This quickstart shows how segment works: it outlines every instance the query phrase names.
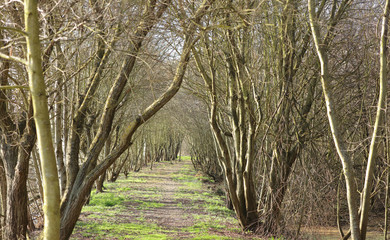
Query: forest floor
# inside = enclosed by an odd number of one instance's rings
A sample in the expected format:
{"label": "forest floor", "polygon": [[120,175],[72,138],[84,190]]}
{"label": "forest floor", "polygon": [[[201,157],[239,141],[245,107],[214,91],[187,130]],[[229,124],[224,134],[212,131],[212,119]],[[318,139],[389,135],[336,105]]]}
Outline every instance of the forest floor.
{"label": "forest floor", "polygon": [[210,180],[196,174],[190,161],[186,160],[174,163],[155,163],[152,170],[144,168],[139,172],[130,174],[128,178],[121,177],[114,183],[105,183],[106,191],[98,194],[92,193],[90,204],[84,207],[71,239],[156,239],[260,239],[250,234],[246,234],[241,231],[237,221],[234,217],[234,213],[225,207],[223,197],[216,194],[212,189],[213,185]]}
{"label": "forest floor", "polygon": [[[132,172],[127,178],[121,177],[114,183],[105,183],[106,191],[98,194],[92,193],[89,205],[84,207],[71,239],[78,240],[93,240],[97,239],[106,240],[139,239],[145,240],[158,239],[262,239],[249,233],[242,233],[234,213],[226,208],[224,202],[224,196],[216,194],[217,185],[209,179],[197,174],[189,160],[185,160],[173,163],[168,162],[154,163],[152,171],[149,167],[143,169],[139,172]],[[303,229],[301,239],[339,239],[339,234],[335,227],[317,227]],[[380,232],[370,232],[367,239],[384,239]]]}

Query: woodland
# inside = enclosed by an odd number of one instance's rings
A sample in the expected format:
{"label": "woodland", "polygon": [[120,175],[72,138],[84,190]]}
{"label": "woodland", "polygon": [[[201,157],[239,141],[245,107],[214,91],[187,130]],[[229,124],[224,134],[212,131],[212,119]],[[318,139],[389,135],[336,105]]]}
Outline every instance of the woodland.
{"label": "woodland", "polygon": [[302,229],[325,225],[338,230],[340,239],[364,240],[371,229],[379,230],[381,239],[387,239],[390,173],[390,128],[387,124],[389,53],[388,29],[390,9],[389,0],[65,0],[0,0],[0,239],[7,240],[36,238],[45,240],[70,239],[83,209],[89,202],[91,193],[103,197],[105,184],[129,177],[160,162],[173,161],[188,154],[196,171],[220,185],[226,208],[234,214],[232,221],[239,225],[242,232],[248,232],[264,238],[303,239]]}

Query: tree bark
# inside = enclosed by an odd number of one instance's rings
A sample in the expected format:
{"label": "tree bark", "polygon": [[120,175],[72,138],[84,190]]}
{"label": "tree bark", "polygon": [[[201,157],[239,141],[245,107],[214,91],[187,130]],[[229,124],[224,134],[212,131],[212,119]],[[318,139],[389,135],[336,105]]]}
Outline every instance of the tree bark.
{"label": "tree bark", "polygon": [[[66,171],[64,162],[63,143],[62,134],[63,126],[62,122],[63,122],[62,114],[63,116],[63,104],[64,100],[63,93],[62,88],[63,90],[63,77],[59,75],[56,85],[57,93],[56,91],[55,116],[55,147],[56,159],[58,171],[61,195],[63,195],[65,191],[66,185]],[[59,69],[64,69],[64,62],[65,60],[60,47],[59,43],[56,43],[56,48],[57,52]]]}
{"label": "tree bark", "polygon": [[[96,180],[96,193],[100,193],[103,192],[103,188],[104,188],[103,184],[106,178],[106,176],[107,170],[105,170],[101,176]],[[106,158],[109,154],[111,150],[111,139],[107,139],[106,144],[105,142],[104,155]],[[113,169],[113,177],[115,173],[115,169]],[[116,178],[115,179],[116,181]]]}
{"label": "tree bark", "polygon": [[[357,240],[361,239],[359,226],[358,205],[358,196],[356,186],[354,182],[354,172],[351,159],[347,149],[346,144],[341,135],[341,129],[340,122],[338,119],[332,94],[331,84],[331,80],[328,68],[328,59],[326,49],[327,46],[321,38],[316,16],[314,2],[313,0],[308,0],[308,5],[311,30],[321,67],[321,80],[323,92],[325,99],[329,124],[336,149],[341,161],[346,182],[347,194],[347,199],[349,212],[350,224],[352,239]],[[345,0],[341,5],[345,4],[349,0]]]}
{"label": "tree bark", "polygon": [[32,112],[30,111],[29,116],[29,120],[25,120],[27,123],[22,139],[18,139],[16,143],[14,138],[3,136],[1,141],[0,158],[3,162],[5,169],[7,186],[6,213],[6,221],[5,228],[3,232],[3,238],[13,240],[26,239],[26,234],[28,221],[27,210],[27,188],[26,184],[28,175],[28,166],[30,154],[35,142],[35,130],[31,116]]}
{"label": "tree bark", "polygon": [[38,11],[37,0],[25,0],[25,23],[27,36],[26,40],[27,48],[27,66],[29,79],[29,83],[34,113],[34,117],[37,133],[37,141],[39,149],[42,171],[44,195],[44,215],[45,221],[43,237],[46,240],[52,240],[59,239],[60,229],[60,194],[55,155],[52,139],[48,108],[45,82],[44,81],[41,57],[41,49],[39,37],[39,30]]}
{"label": "tree bark", "polygon": [[106,176],[106,171],[104,171],[102,175],[96,180],[96,193],[101,193],[105,190],[103,190],[104,186],[103,184],[105,180]]}
{"label": "tree bark", "polygon": [[387,91],[387,55],[388,49],[387,45],[388,39],[388,28],[390,9],[390,1],[386,0],[385,4],[384,13],[382,20],[382,26],[380,46],[380,90],[378,102],[375,122],[370,148],[368,159],[364,186],[363,190],[360,225],[361,237],[362,240],[366,240],[367,227],[371,196],[373,178],[374,172],[374,168],[376,160],[377,155],[378,135],[379,131],[383,128],[382,123],[383,125],[384,116],[387,111],[386,107]]}
{"label": "tree bark", "polygon": [[40,197],[42,200],[43,203],[43,190],[42,177],[42,173],[40,165],[38,161],[38,159],[36,149],[33,149],[32,153],[31,153],[33,161],[33,164],[37,181],[38,189],[39,189]]}
{"label": "tree bark", "polygon": [[[6,208],[7,190],[7,184],[4,166],[3,163],[3,162],[0,158],[0,230],[5,224]],[[0,239],[2,239],[2,235],[0,231]]]}
{"label": "tree bark", "polygon": [[280,146],[276,146],[273,153],[272,159],[272,163],[270,171],[270,188],[269,199],[267,203],[269,205],[269,209],[265,223],[265,233],[276,234],[277,232],[281,217],[281,211],[284,198],[286,192],[288,187],[288,180],[290,176],[292,169],[293,165],[297,158],[297,146],[289,151],[282,150]]}

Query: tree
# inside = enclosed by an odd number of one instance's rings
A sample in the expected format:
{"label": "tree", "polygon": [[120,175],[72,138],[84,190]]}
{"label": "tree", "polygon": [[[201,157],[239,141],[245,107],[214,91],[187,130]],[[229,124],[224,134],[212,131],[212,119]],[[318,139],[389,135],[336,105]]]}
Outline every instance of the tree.
{"label": "tree", "polygon": [[[330,80],[329,77],[327,57],[324,47],[326,47],[325,43],[321,40],[318,26],[316,25],[314,1],[309,0],[308,7],[309,5],[310,23],[314,41],[321,64],[321,81],[325,98],[330,126],[332,130],[332,134],[336,147],[338,153],[342,162],[347,187],[348,201],[352,239],[360,239],[360,234],[358,222],[358,207],[357,203],[358,199],[356,187],[354,183],[354,171],[353,171],[349,154],[347,153],[346,144],[341,137],[340,123],[337,119],[337,115],[335,115],[334,104],[331,94]],[[343,5],[347,5],[348,1],[343,1]]]}
{"label": "tree", "polygon": [[39,35],[38,8],[36,0],[25,0],[25,21],[27,40],[27,65],[32,103],[34,114],[34,118],[37,134],[37,142],[41,158],[44,200],[44,207],[45,223],[43,239],[48,240],[52,240],[59,239],[60,229],[60,193],[56,162],[51,132],[48,108],[47,101],[46,88],[43,75]]}
{"label": "tree", "polygon": [[387,67],[388,41],[388,28],[390,13],[390,1],[386,0],[384,9],[384,13],[382,19],[382,24],[380,46],[380,71],[379,75],[380,81],[380,85],[379,96],[377,106],[377,111],[375,121],[374,130],[373,130],[366,171],[365,180],[363,191],[361,211],[360,226],[361,238],[364,240],[366,237],[368,220],[368,216],[370,208],[371,193],[372,189],[372,184],[374,176],[374,171],[375,163],[378,152],[379,132],[382,130],[386,112],[387,90],[387,81],[388,71]]}
{"label": "tree", "polygon": [[[276,1],[241,0],[218,1],[208,0],[199,1],[189,0],[108,1],[92,0],[86,1],[39,2],[38,18],[40,46],[31,43],[26,27],[36,21],[25,21],[22,2],[8,1],[0,4],[0,125],[0,222],[3,238],[23,238],[34,228],[29,212],[37,207],[30,204],[32,196],[42,198],[44,191],[29,186],[28,178],[40,178],[48,168],[39,162],[48,158],[36,152],[48,149],[37,145],[51,141],[35,141],[42,128],[34,122],[39,120],[30,87],[44,80],[48,111],[55,150],[61,193],[61,238],[68,239],[94,183],[100,191],[105,178],[114,182],[120,173],[128,174],[145,166],[153,168],[153,162],[175,159],[183,143],[191,154],[194,167],[217,180],[224,179],[228,205],[234,209],[242,228],[266,235],[298,237],[303,225],[333,223],[336,215],[329,209],[338,208],[337,217],[341,219],[350,212],[342,201],[354,201],[354,237],[359,234],[364,238],[369,211],[381,210],[385,193],[383,179],[387,172],[387,140],[382,135],[386,104],[385,32],[382,38],[382,53],[376,50],[375,25],[383,11],[377,2],[331,1],[314,1],[312,9],[302,0]],[[24,59],[31,59],[28,51],[42,49],[41,53],[34,53],[35,59],[41,58],[42,71]],[[360,217],[358,210],[358,189],[363,189]],[[194,96],[188,97],[188,92],[178,92],[183,82]],[[324,74],[321,85],[321,66],[329,75]],[[385,11],[382,30],[387,28]],[[39,76],[29,73],[33,66]],[[318,42],[313,42],[316,28]],[[329,129],[327,115],[333,124]],[[334,149],[332,137],[338,140]],[[338,178],[344,171],[348,177]],[[340,231],[343,239],[349,236]],[[347,159],[339,161],[339,154]]]}
{"label": "tree", "polygon": [[[377,152],[377,140],[378,130],[381,126],[383,119],[383,113],[385,109],[386,90],[387,80],[387,40],[389,9],[389,1],[386,1],[383,19],[382,20],[382,27],[380,51],[380,91],[374,129],[369,152],[365,183],[363,192],[361,220],[359,227],[358,210],[358,199],[357,190],[354,182],[355,176],[350,155],[347,150],[345,141],[341,134],[341,125],[337,111],[335,109],[335,104],[332,94],[331,75],[328,69],[328,58],[327,49],[329,42],[329,38],[321,39],[320,30],[318,24],[318,20],[315,16],[315,5],[312,0],[308,0],[308,4],[310,17],[310,23],[313,37],[321,67],[321,81],[327,108],[328,118],[335,146],[343,166],[343,170],[346,182],[351,234],[353,239],[365,239],[368,218],[369,204],[371,193],[374,163]],[[334,31],[335,22],[345,10],[350,2],[347,0],[340,4],[339,10],[336,14],[332,13],[332,17],[329,26],[330,32]]]}
{"label": "tree", "polygon": [[[129,21],[131,14],[140,20],[137,25],[128,25],[129,29],[123,30],[122,22],[103,21],[104,14],[111,14],[110,4],[99,1],[91,1],[89,6],[94,25],[90,28],[86,21],[72,29],[66,27],[60,30],[54,18],[50,18],[50,14],[46,15],[49,20],[44,23],[50,40],[43,56],[43,72],[52,76],[59,70],[66,73],[64,81],[56,83],[65,85],[64,89],[65,103],[71,103],[67,106],[73,106],[73,102],[79,102],[76,107],[64,108],[63,140],[67,148],[65,152],[67,167],[67,179],[65,188],[63,180],[60,187],[65,190],[61,205],[61,239],[69,238],[86,198],[89,194],[93,182],[131,145],[134,132],[164,106],[179,90],[190,56],[190,49],[196,40],[195,34],[202,17],[214,1],[204,1],[199,5],[193,5],[187,8],[180,4],[180,11],[184,10],[185,15],[181,15],[180,20],[183,24],[183,32],[178,32],[184,39],[183,51],[178,59],[177,70],[173,77],[172,84],[154,102],[131,121],[121,137],[121,142],[116,145],[112,152],[98,164],[97,160],[104,145],[110,135],[116,113],[130,89],[124,91],[130,79],[134,75],[133,70],[146,38],[168,7],[173,5],[170,0],[163,1],[151,0],[146,2],[140,2],[140,7],[144,6],[144,12],[134,11],[135,8],[128,8],[128,15],[117,20]],[[2,143],[1,160],[5,166],[7,181],[7,226],[3,232],[7,238],[25,238],[27,226],[27,197],[26,184],[29,155],[35,143],[35,131],[33,122],[31,102],[25,101],[26,111],[22,118],[13,118],[12,114],[19,116],[20,107],[7,108],[10,92],[26,89],[21,84],[8,86],[10,78],[8,73],[10,60],[20,64],[24,64],[23,58],[16,55],[23,55],[23,48],[12,49],[13,44],[3,48],[9,50],[10,55],[1,53],[2,60],[2,95],[1,108],[2,134]],[[91,47],[95,41],[87,41],[89,32],[82,28],[83,24],[96,35],[97,51],[84,59],[80,52],[87,52],[91,49],[80,50],[77,45],[69,45],[62,37],[74,36],[78,43]],[[128,46],[126,55],[118,58],[123,61],[122,67],[118,67],[114,58],[109,58],[116,43]],[[105,107],[93,114],[96,96],[105,97]],[[115,79],[106,92],[98,90],[102,80]],[[13,27],[0,28],[2,33],[25,34],[24,32]],[[56,69],[48,64],[54,48],[59,63]],[[55,11],[59,5],[51,9],[46,9],[46,5],[41,5],[43,9],[72,20],[72,14],[68,15]],[[108,62],[110,67],[116,66],[113,76],[103,75],[107,70]],[[56,125],[56,143],[60,144],[61,126]],[[118,37],[127,32],[133,32],[126,42]],[[76,1],[63,4],[72,9],[78,5]],[[6,6],[14,7],[14,16],[18,16],[16,9],[17,2]],[[76,66],[73,72],[65,72],[67,68]],[[80,80],[86,75],[90,76],[85,83]],[[124,14],[123,8],[118,8],[117,13]],[[60,153],[57,160],[61,166]],[[15,204],[16,198],[21,204]],[[71,59],[76,59],[74,66]],[[80,9],[75,11],[84,11],[84,7]],[[71,133],[66,133],[69,127]],[[71,121],[66,120],[70,115]],[[47,95],[52,96],[50,90]],[[85,117],[90,120],[84,122]],[[61,177],[65,173],[60,171]],[[109,36],[113,37],[108,42]],[[10,136],[19,138],[11,139]],[[24,97],[22,92],[20,99]],[[157,33],[154,37],[159,38]]]}
{"label": "tree", "polygon": [[[9,50],[7,54],[0,53],[1,61],[1,78],[0,82],[1,86],[0,101],[0,129],[1,134],[0,153],[0,158],[4,167],[5,177],[6,181],[2,183],[2,190],[6,190],[6,200],[3,194],[3,209],[5,213],[5,225],[2,233],[4,239],[25,239],[27,228],[27,189],[26,184],[28,173],[28,164],[31,151],[35,143],[36,134],[33,119],[33,110],[29,94],[26,90],[27,81],[25,77],[25,73],[23,69],[25,62],[20,56],[24,55],[23,49],[18,46],[11,48],[8,42],[1,42],[3,48]],[[9,11],[13,23],[8,31],[1,29],[0,35],[3,39],[7,36],[13,36],[21,34],[25,37],[25,33],[22,29],[24,27],[15,2],[5,6]],[[10,102],[11,97],[14,92],[14,102]],[[11,71],[12,68],[17,68],[19,71]],[[16,82],[14,77],[22,79]]]}
{"label": "tree", "polygon": [[[157,2],[152,0],[145,3],[145,9],[142,15],[143,19],[140,22],[131,38],[129,50],[131,54],[126,57],[106,99],[105,106],[101,115],[99,124],[94,138],[91,143],[85,161],[79,170],[77,166],[79,161],[78,153],[71,154],[67,160],[72,162],[68,169],[67,190],[63,198],[61,205],[61,239],[68,239],[74,227],[86,198],[90,191],[93,183],[107,168],[111,166],[132,143],[132,137],[139,127],[148,120],[164,106],[176,93],[179,89],[183,79],[190,55],[190,49],[196,40],[195,35],[195,31],[203,16],[211,5],[213,1],[203,1],[192,17],[192,21],[187,23],[183,31],[185,35],[185,39],[182,52],[171,84],[155,101],[133,120],[127,124],[120,138],[119,143],[101,163],[97,164],[98,157],[111,130],[112,124],[116,111],[116,107],[120,101],[124,87],[128,80],[134,66],[139,51],[146,36],[162,15],[170,3],[170,1]],[[73,122],[78,122],[80,117],[76,117],[90,105],[83,101]],[[79,144],[79,140],[73,143],[71,139],[69,144]],[[88,100],[90,96],[86,95],[84,101]]]}
{"label": "tree", "polygon": [[[1,152],[2,164],[6,166],[7,197],[6,214],[6,224],[3,236],[9,239],[25,239],[27,226],[27,193],[26,184],[28,172],[28,162],[31,151],[35,143],[35,126],[38,130],[39,145],[41,152],[44,168],[45,200],[45,226],[44,239],[59,239],[59,198],[57,173],[52,141],[51,140],[50,126],[42,65],[39,35],[39,27],[37,7],[37,1],[25,1],[24,11],[25,13],[25,32],[14,28],[11,30],[21,33],[26,36],[27,50],[27,61],[17,57],[13,57],[11,50],[9,55],[0,54],[6,61],[12,60],[26,65],[30,82],[30,88],[31,98],[27,103],[27,98],[24,96],[28,111],[28,115],[24,115],[25,119],[19,123],[14,120],[12,116],[12,108],[8,108],[6,104],[7,95],[2,91],[2,98],[1,107],[3,111],[2,134],[3,147]],[[10,89],[16,88],[13,86],[8,86],[9,72],[10,63],[5,63],[1,83],[4,89]],[[13,131],[17,136],[19,131],[20,136],[9,138]],[[53,48],[48,48],[46,54],[49,55]],[[18,15],[14,11],[14,16],[18,21]],[[23,86],[15,86],[21,90]],[[34,111],[34,119],[31,117]],[[55,185],[49,187],[49,183]],[[47,59],[42,63],[46,64]],[[35,125],[32,123],[35,119]]]}
{"label": "tree", "polygon": [[[202,45],[198,45],[194,53],[198,70],[204,81],[209,99],[210,124],[220,149],[220,162],[226,162],[224,171],[227,183],[232,180],[229,190],[230,195],[238,194],[236,208],[241,208],[236,212],[243,228],[270,234],[277,234],[279,224],[281,220],[283,199],[287,191],[290,176],[294,165],[309,138],[310,129],[309,124],[311,107],[316,99],[314,94],[317,78],[312,77],[306,69],[309,64],[307,53],[310,41],[310,34],[303,22],[297,23],[300,15],[304,16],[305,12],[300,13],[299,9],[302,5],[300,1],[290,1],[277,3],[252,1],[231,1],[210,20],[210,32],[205,33],[202,39]],[[265,185],[255,186],[261,177]],[[299,84],[308,86],[304,91],[300,91]],[[218,28],[213,25],[221,26],[220,19],[224,19],[222,27]],[[263,212],[260,217],[259,209]],[[231,173],[231,180],[227,179]],[[296,37],[299,33],[301,38]]]}

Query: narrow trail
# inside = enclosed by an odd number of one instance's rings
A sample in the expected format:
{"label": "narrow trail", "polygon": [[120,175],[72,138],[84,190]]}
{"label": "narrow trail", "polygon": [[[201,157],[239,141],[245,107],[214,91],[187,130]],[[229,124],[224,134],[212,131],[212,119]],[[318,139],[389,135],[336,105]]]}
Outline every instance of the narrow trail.
{"label": "narrow trail", "polygon": [[211,191],[212,183],[205,183],[207,180],[197,175],[192,166],[189,160],[172,163],[155,163],[153,169],[145,168],[137,173],[131,173],[127,179],[121,177],[114,183],[106,183],[107,191],[99,194],[92,194],[90,204],[84,208],[71,239],[195,239],[258,239],[252,236],[243,234],[240,229],[233,213],[224,207],[223,198]]}
{"label": "narrow trail", "polygon": [[155,207],[140,209],[136,206],[130,207],[134,214],[138,214],[138,210],[144,210],[140,212],[148,222],[156,223],[157,225],[167,229],[183,228],[193,225],[193,218],[188,213],[189,208],[191,207],[186,205],[187,199],[180,199],[177,194],[180,189],[184,189],[185,185],[178,181],[174,181],[173,177],[179,172],[181,167],[188,167],[188,162],[183,163],[183,165],[166,163],[163,165],[158,166],[151,170],[149,169],[139,174],[136,178],[147,180],[139,185],[139,190],[150,191],[158,196],[150,198],[150,194],[146,194],[146,196],[141,196],[137,199],[145,203],[149,202],[152,206],[154,201],[158,203]]}

